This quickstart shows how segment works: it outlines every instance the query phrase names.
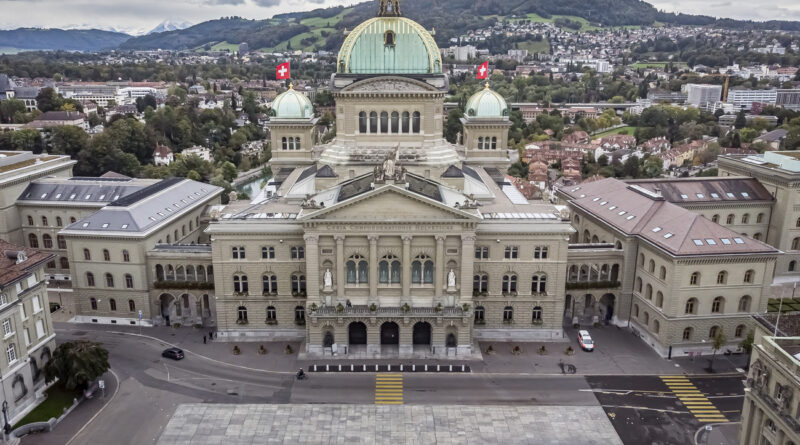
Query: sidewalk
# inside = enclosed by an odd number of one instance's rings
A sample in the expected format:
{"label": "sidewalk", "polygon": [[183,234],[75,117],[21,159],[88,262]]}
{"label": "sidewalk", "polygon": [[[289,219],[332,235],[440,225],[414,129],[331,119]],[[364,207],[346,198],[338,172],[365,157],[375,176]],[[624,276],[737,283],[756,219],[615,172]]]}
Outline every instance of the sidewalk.
{"label": "sidewalk", "polygon": [[106,372],[102,378],[105,382],[105,398],[99,389],[92,399],[86,399],[81,403],[59,423],[55,427],[52,432],[46,433],[34,434],[25,436],[21,439],[20,443],[24,445],[65,445],[72,438],[110,401],[117,390],[119,383],[115,377],[111,372]]}
{"label": "sidewalk", "polygon": [[696,437],[696,445],[739,445],[739,430],[740,422],[733,422],[735,423],[717,424],[710,425],[712,429],[710,432],[704,429],[701,430]]}

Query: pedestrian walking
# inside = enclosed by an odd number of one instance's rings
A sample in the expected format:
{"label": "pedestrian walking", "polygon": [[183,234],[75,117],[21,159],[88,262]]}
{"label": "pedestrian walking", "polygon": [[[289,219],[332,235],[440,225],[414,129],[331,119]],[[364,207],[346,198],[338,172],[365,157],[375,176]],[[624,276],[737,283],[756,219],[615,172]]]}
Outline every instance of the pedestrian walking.
{"label": "pedestrian walking", "polygon": [[207,341],[206,336],[207,335],[203,335],[203,342],[205,345]]}
{"label": "pedestrian walking", "polygon": [[209,334],[209,339],[213,339],[213,331],[210,331]]}

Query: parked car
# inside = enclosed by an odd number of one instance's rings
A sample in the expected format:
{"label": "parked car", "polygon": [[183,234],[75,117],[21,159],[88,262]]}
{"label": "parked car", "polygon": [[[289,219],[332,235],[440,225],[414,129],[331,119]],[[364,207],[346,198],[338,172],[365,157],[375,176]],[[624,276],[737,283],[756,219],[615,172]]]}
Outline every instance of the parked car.
{"label": "parked car", "polygon": [[170,358],[171,359],[176,360],[180,360],[184,358],[184,353],[181,349],[173,347],[174,348],[169,348],[163,351],[162,353],[162,357]]}
{"label": "parked car", "polygon": [[581,348],[585,351],[593,351],[594,347],[594,343],[588,331],[586,330],[579,330],[578,333],[578,341]]}

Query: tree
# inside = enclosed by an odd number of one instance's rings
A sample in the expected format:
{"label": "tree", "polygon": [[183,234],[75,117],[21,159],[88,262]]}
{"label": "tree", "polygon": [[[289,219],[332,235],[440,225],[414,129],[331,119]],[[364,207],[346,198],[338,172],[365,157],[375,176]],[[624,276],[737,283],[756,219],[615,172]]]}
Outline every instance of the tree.
{"label": "tree", "polygon": [[747,122],[744,111],[740,111],[737,115],[737,116],[734,122],[734,126],[736,129],[740,129],[745,127],[747,123]]}
{"label": "tree", "polygon": [[84,340],[77,340],[64,343],[56,348],[51,359],[47,363],[44,368],[45,377],[48,382],[58,379],[61,386],[68,390],[87,389],[90,383],[107,372],[110,367],[108,360],[108,351],[102,347],[100,343]]}
{"label": "tree", "polygon": [[745,338],[739,343],[739,347],[747,353],[747,358],[746,363],[749,368],[750,359],[754,343],[754,337],[755,333],[754,330],[750,330]]}
{"label": "tree", "polygon": [[16,113],[25,113],[26,111],[25,103],[23,101],[16,99],[9,99],[0,102],[0,123],[13,123],[14,117]]}
{"label": "tree", "polygon": [[44,112],[59,110],[63,105],[63,100],[52,87],[45,87],[40,90],[36,98],[38,109]]}
{"label": "tree", "polygon": [[648,156],[644,161],[642,169],[642,172],[645,177],[652,178],[660,177],[663,172],[663,165],[662,160],[655,156]]}
{"label": "tree", "polygon": [[709,369],[708,367],[709,372],[713,372],[713,365],[717,351],[723,347],[726,343],[727,339],[725,335],[720,328],[718,329],[716,334],[712,340],[712,349],[713,351],[711,359],[709,361]]}
{"label": "tree", "polygon": [[230,162],[226,162],[222,165],[221,170],[222,178],[227,182],[231,182],[238,176],[238,172],[236,166]]}
{"label": "tree", "polygon": [[639,162],[638,158],[634,156],[629,156],[625,161],[622,167],[622,173],[623,175],[631,178],[635,178],[639,177]]}
{"label": "tree", "polygon": [[66,125],[56,127],[53,129],[50,141],[50,152],[54,154],[66,154],[73,158],[77,157],[78,153],[87,148],[89,144],[89,137],[83,129],[75,126]]}
{"label": "tree", "polygon": [[448,113],[447,122],[445,128],[445,137],[449,143],[458,143],[457,138],[458,134],[463,133],[463,127],[460,119],[464,116],[463,115],[460,109],[457,108],[452,110]]}

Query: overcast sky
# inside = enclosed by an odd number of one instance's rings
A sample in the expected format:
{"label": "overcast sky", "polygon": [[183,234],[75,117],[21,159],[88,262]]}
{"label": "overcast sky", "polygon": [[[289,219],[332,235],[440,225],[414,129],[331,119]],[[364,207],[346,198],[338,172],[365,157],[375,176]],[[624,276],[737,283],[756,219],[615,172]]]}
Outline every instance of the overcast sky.
{"label": "overcast sky", "polygon": [[[313,9],[318,7],[354,4],[357,0],[53,0],[0,0],[0,28],[11,29],[19,27],[112,28],[134,33],[146,32],[165,20],[196,23],[211,19],[233,15],[256,19],[264,19],[278,13]],[[800,0],[772,0],[768,2],[735,0],[650,0],[658,9],[731,18],[763,20],[773,19],[800,20]]]}

